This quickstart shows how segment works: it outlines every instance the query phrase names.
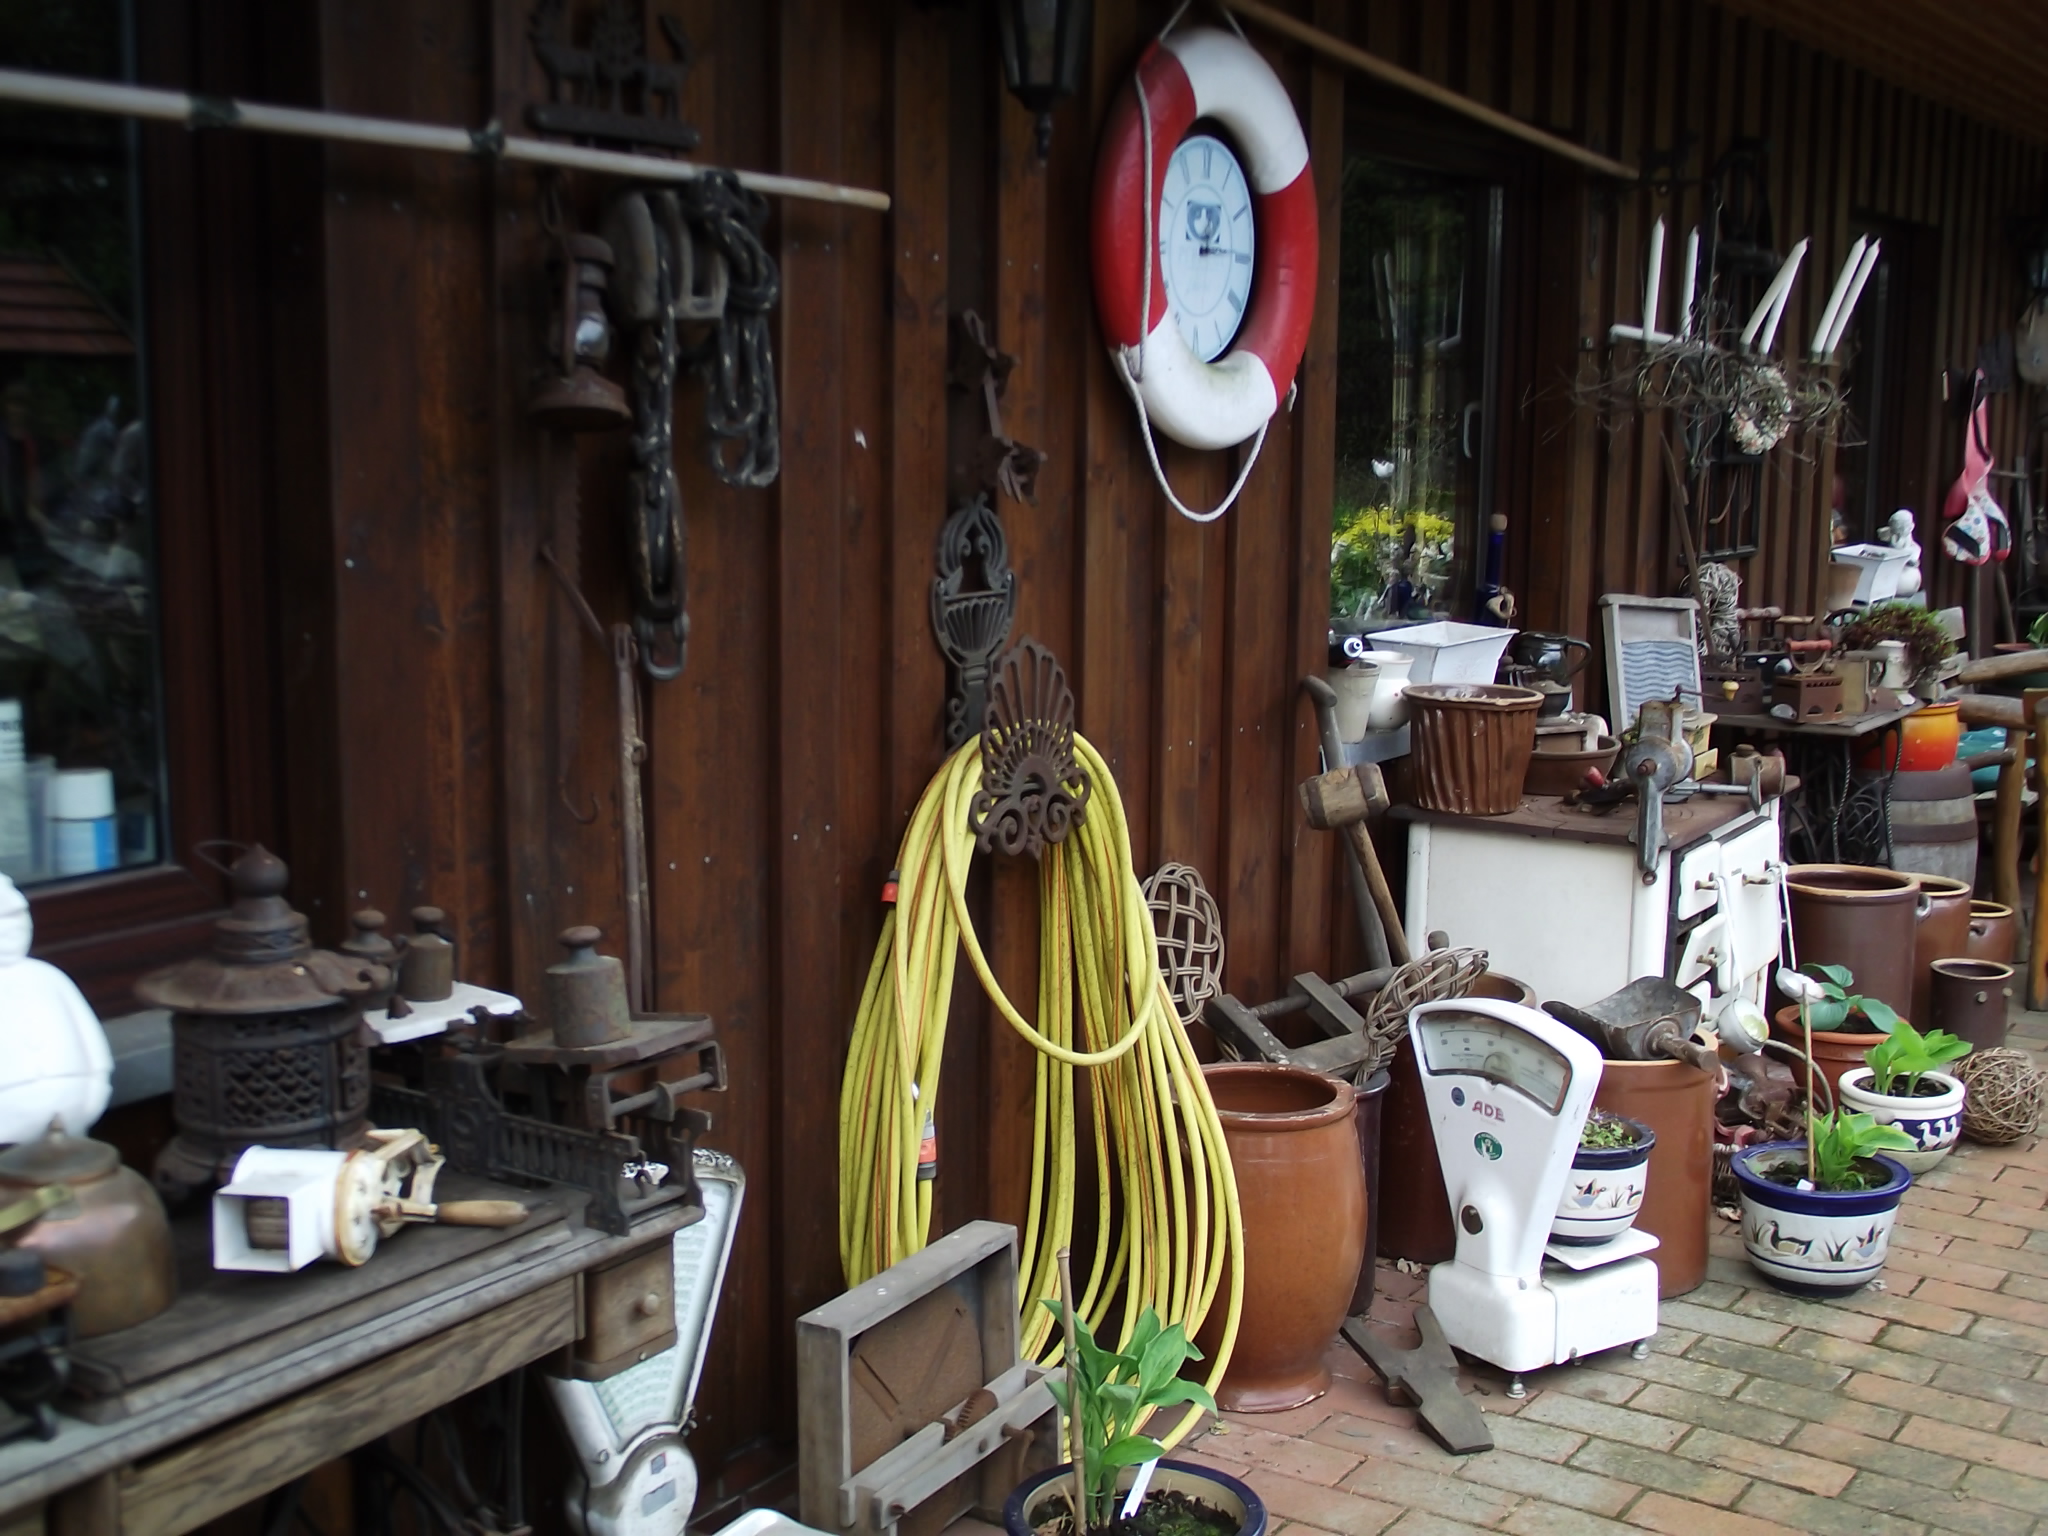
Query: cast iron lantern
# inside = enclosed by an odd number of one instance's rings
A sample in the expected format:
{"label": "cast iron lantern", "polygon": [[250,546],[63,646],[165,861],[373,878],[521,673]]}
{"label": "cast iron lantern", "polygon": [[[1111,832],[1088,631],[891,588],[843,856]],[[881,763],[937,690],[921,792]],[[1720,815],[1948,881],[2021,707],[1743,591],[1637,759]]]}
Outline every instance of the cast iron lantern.
{"label": "cast iron lantern", "polygon": [[365,1138],[371,1081],[359,1000],[389,979],[383,966],[312,947],[305,918],[284,900],[288,869],[258,844],[245,850],[227,871],[235,898],[230,912],[216,922],[211,952],[144,976],[134,990],[143,1002],[172,1012],[174,1140],[160,1152],[154,1169],[157,1188],[173,1202],[227,1180],[242,1151],[251,1146],[353,1149]]}
{"label": "cast iron lantern", "polygon": [[1052,128],[1051,111],[1058,101],[1078,93],[1092,20],[1092,0],[999,0],[998,11],[1005,79],[1009,91],[1037,116],[1037,147],[1041,161],[1048,155]]}

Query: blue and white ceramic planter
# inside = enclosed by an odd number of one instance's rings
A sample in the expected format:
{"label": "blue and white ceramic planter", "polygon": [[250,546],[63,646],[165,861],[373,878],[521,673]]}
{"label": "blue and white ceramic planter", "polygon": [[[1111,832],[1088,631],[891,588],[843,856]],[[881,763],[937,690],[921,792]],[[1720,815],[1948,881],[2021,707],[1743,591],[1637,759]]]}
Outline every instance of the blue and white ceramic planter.
{"label": "blue and white ceramic planter", "polygon": [[1886,1153],[1917,1176],[1930,1170],[1952,1150],[1960,1136],[1967,1086],[1959,1079],[1941,1072],[1926,1072],[1922,1077],[1939,1083],[1945,1090],[1939,1095],[1927,1095],[1910,1098],[1881,1095],[1871,1091],[1872,1070],[1866,1066],[1842,1074],[1838,1085],[1841,1099],[1849,1110],[1868,1114],[1880,1124],[1890,1124],[1916,1140],[1916,1150]]}
{"label": "blue and white ceramic planter", "polygon": [[1608,1241],[1630,1227],[1641,1209],[1647,1185],[1647,1163],[1656,1138],[1652,1129],[1639,1121],[1625,1120],[1639,1139],[1631,1146],[1607,1149],[1578,1148],[1553,1220],[1551,1235],[1553,1242],[1574,1246],[1590,1246]]}
{"label": "blue and white ceramic planter", "polygon": [[1778,1287],[1805,1296],[1842,1296],[1861,1288],[1882,1271],[1899,1201],[1912,1181],[1912,1173],[1887,1154],[1865,1160],[1881,1165],[1888,1176],[1880,1187],[1852,1192],[1801,1190],[1765,1177],[1765,1171],[1784,1170],[1804,1175],[1806,1151],[1804,1142],[1772,1142],[1741,1149],[1732,1161],[1740,1192],[1742,1237],[1751,1263]]}

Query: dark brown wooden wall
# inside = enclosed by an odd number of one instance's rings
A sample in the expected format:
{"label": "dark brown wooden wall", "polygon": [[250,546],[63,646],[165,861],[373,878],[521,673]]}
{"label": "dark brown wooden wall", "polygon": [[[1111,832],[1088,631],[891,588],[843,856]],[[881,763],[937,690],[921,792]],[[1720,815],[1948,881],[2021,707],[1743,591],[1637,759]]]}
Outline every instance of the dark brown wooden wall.
{"label": "dark brown wooden wall", "polygon": [[[1226,914],[1232,990],[1264,996],[1297,969],[1328,966],[1349,918],[1323,842],[1302,827],[1291,789],[1316,763],[1298,680],[1322,655],[1332,474],[1337,173],[1352,82],[1299,50],[1262,44],[1296,94],[1325,202],[1322,303],[1295,410],[1277,419],[1240,505],[1214,525],[1186,523],[1158,498],[1094,325],[1085,251],[1094,126],[1167,6],[1099,0],[1088,98],[1058,112],[1050,163],[1038,164],[1027,114],[1003,93],[983,7],[821,0],[744,5],[685,0],[678,8],[699,54],[683,98],[707,160],[878,186],[896,199],[888,216],[782,202],[771,231],[785,283],[777,321],[786,467],[771,491],[727,490],[703,468],[698,392],[679,390],[678,440],[688,524],[692,638],[686,675],[650,690],[647,778],[659,1005],[715,1014],[732,1068],[710,1143],[736,1153],[752,1182],[693,1436],[712,1502],[786,1463],[793,1424],[792,1318],[837,1291],[835,1125],[843,1044],[880,923],[879,890],[912,804],[940,761],[944,677],[927,618],[934,543],[973,418],[945,389],[948,315],[975,307],[1019,361],[1004,412],[1010,433],[1049,452],[1035,506],[1003,506],[1021,595],[1016,629],[1059,653],[1130,813],[1139,872],[1175,858],[1202,869]],[[444,905],[460,925],[465,975],[535,993],[557,929],[589,920],[620,936],[614,687],[608,654],[582,630],[541,552],[549,549],[607,622],[623,617],[623,442],[537,434],[523,411],[545,304],[539,185],[530,173],[394,153],[333,148],[310,243],[326,300],[314,334],[278,361],[284,430],[306,446],[278,507],[286,581],[291,837],[299,893],[330,939],[350,905]],[[1861,209],[1921,220],[1941,231],[1941,360],[1959,363],[2017,307],[1998,221],[2033,196],[2038,151],[1906,97],[1704,4],[1604,0],[1300,1],[1303,14],[1478,98],[1628,158],[1694,131],[1711,154],[1735,131],[1772,134],[1780,230],[1815,236],[1815,258],[1786,327],[1804,337]],[[1611,434],[1563,409],[1552,386],[1591,361],[1579,343],[1634,307],[1644,229],[1662,200],[1523,157],[1503,503],[1516,522],[1511,577],[1535,623],[1588,633],[1602,590],[1669,591],[1674,575],[1655,460],[1631,429]],[[320,98],[334,110],[511,126],[539,86],[515,0],[423,7],[362,0],[321,6]],[[948,1045],[939,1223],[1021,1215],[1032,1084],[1029,1054],[963,992]],[[1820,558],[1823,506],[1810,471],[1774,481],[1766,552],[1749,564],[1750,596],[1799,606]],[[974,894],[1001,975],[1027,999],[1036,973],[1032,869],[999,867]],[[1190,501],[1220,495],[1235,457],[1168,450],[1165,463]],[[1921,429],[1944,464],[1956,441],[1929,398]],[[584,178],[566,194],[588,225],[608,190]]]}

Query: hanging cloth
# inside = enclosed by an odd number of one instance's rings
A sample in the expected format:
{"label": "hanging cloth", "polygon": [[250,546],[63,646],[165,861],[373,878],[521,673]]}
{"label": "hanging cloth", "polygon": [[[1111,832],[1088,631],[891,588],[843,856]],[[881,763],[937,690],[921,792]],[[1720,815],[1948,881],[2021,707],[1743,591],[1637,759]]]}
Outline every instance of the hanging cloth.
{"label": "hanging cloth", "polygon": [[1942,540],[1945,551],[1962,564],[1977,566],[2008,557],[2012,543],[2009,521],[1989,489],[1990,474],[1995,462],[1989,444],[1989,400],[1984,372],[1980,369],[1973,376],[1969,426],[1965,435],[1963,470],[1948,492],[1942,513],[1948,522]]}

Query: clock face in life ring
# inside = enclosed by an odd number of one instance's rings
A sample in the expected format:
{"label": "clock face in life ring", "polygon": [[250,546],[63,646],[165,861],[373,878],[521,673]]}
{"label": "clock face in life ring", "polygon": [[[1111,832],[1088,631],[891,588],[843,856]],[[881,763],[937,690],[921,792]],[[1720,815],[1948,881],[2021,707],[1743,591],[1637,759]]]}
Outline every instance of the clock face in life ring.
{"label": "clock face in life ring", "polygon": [[1200,361],[1210,363],[1227,352],[1240,327],[1251,290],[1255,266],[1255,223],[1250,185],[1235,154],[1219,137],[1199,132],[1181,141],[1170,157],[1159,213],[1159,260],[1170,315],[1183,338]]}

